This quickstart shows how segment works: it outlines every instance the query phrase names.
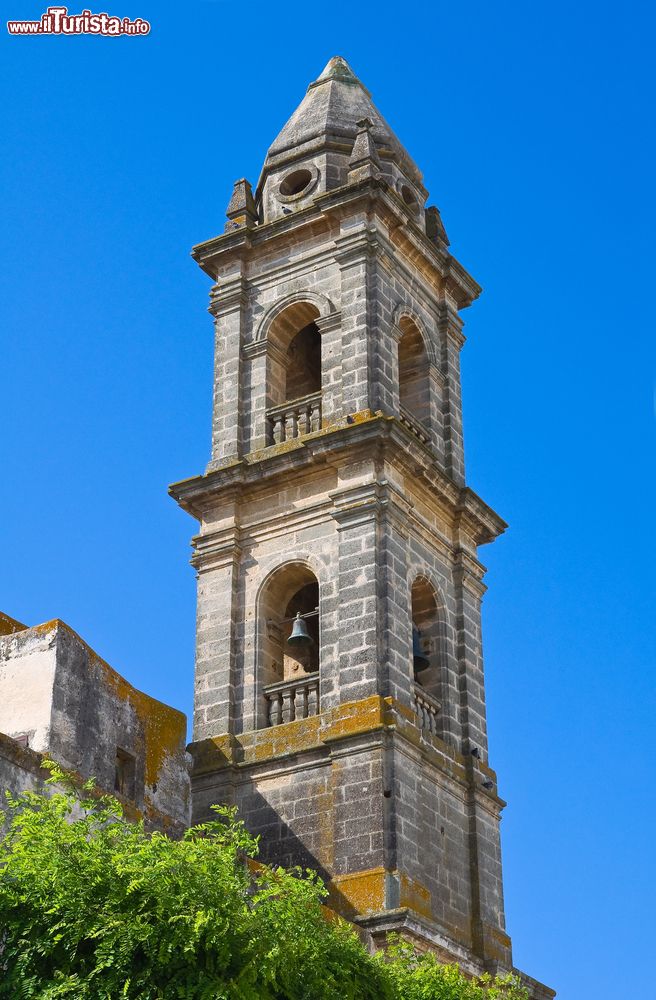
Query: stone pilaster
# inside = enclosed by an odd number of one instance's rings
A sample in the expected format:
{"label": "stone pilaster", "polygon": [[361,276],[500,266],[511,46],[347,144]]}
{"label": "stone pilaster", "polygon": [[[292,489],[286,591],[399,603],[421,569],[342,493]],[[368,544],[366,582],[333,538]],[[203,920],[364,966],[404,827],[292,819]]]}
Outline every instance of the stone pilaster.
{"label": "stone pilaster", "polygon": [[464,484],[465,478],[464,450],[460,364],[460,351],[464,342],[462,331],[463,323],[457,313],[446,303],[440,309],[439,324],[442,346],[442,367],[445,374],[444,399],[444,435],[446,455],[446,470],[458,484]]}
{"label": "stone pilaster", "polygon": [[429,368],[430,402],[430,437],[431,447],[436,456],[438,463],[442,469],[446,469],[445,424],[444,405],[446,378],[436,363],[430,363]]}
{"label": "stone pilaster", "polygon": [[242,619],[239,597],[239,568],[241,555],[235,498],[224,518],[223,524],[215,531],[198,536],[195,541],[195,553],[192,561],[197,571],[197,600],[194,720],[194,740],[200,740],[214,734],[232,732],[235,727],[235,712],[238,671],[239,631]]}
{"label": "stone pilaster", "polygon": [[493,970],[497,964],[502,969],[512,968],[511,942],[505,930],[505,922],[499,825],[501,809],[504,804],[492,791],[484,788],[481,782],[494,783],[494,773],[480,767],[474,758],[469,757],[468,766],[470,786],[467,801],[467,808],[469,823],[470,876],[471,884],[471,930],[473,951]]}
{"label": "stone pilaster", "polygon": [[336,258],[341,268],[341,359],[342,379],[341,384],[342,408],[344,415],[357,413],[369,409],[371,402],[370,382],[371,376],[370,342],[371,328],[376,324],[372,293],[375,249],[373,234],[360,226],[352,233],[348,233],[338,238]]}
{"label": "stone pilaster", "polygon": [[393,698],[401,704],[409,708],[413,707],[412,638],[412,629],[407,626],[411,616],[408,582],[408,528],[411,505],[394,484],[386,480],[381,484],[382,498],[382,507],[380,520],[379,589],[382,641],[380,668],[380,694]]}
{"label": "stone pilaster", "polygon": [[473,747],[478,747],[484,759],[487,759],[487,733],[481,635],[481,601],[486,588],[482,581],[482,566],[461,548],[455,555],[454,578],[456,597],[457,656],[459,677],[459,710],[463,748],[466,753]]}
{"label": "stone pilaster", "polygon": [[322,317],[318,317],[315,322],[321,336],[322,398],[322,426],[327,426],[339,420],[345,414],[342,403],[342,354],[341,350],[342,336],[342,317],[340,312],[334,312]]}
{"label": "stone pilaster", "polygon": [[338,611],[339,629],[338,652],[338,698],[340,702],[354,701],[376,694],[378,686],[378,670],[382,649],[379,594],[380,582],[378,570],[379,536],[379,503],[377,486],[372,482],[345,488],[331,496],[334,505],[332,513],[338,527]]}
{"label": "stone pilaster", "polygon": [[212,442],[212,464],[220,464],[238,457],[241,453],[241,424],[242,402],[241,371],[241,350],[245,324],[245,309],[247,302],[247,284],[241,274],[216,284],[212,294],[210,311],[215,318],[215,355]]}
{"label": "stone pilaster", "polygon": [[265,448],[270,444],[267,422],[267,412],[272,384],[276,380],[281,380],[284,369],[285,360],[277,346],[266,340],[259,340],[244,346],[242,353],[244,371],[243,378],[246,391],[245,396],[249,402],[247,412],[243,415],[244,425],[244,452],[249,453]]}

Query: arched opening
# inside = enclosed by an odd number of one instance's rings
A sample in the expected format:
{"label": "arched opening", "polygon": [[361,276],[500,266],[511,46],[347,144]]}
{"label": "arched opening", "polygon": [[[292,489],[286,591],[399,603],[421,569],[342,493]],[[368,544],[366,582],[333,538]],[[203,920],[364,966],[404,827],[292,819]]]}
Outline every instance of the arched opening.
{"label": "arched opening", "polygon": [[308,567],[299,563],[290,563],[281,567],[269,578],[262,591],[259,604],[260,644],[258,659],[258,673],[263,725],[274,725],[317,714],[320,654],[319,586],[316,577]]}
{"label": "arched opening", "polygon": [[430,429],[430,392],[429,361],[421,332],[415,323],[408,317],[402,317],[399,324],[402,334],[398,347],[399,399],[402,416],[419,423],[423,429]]}
{"label": "arched opening", "polygon": [[296,400],[321,391],[321,338],[316,322],[312,322],[300,330],[293,338],[287,351],[286,368],[285,402]]}
{"label": "arched opening", "polygon": [[298,302],[290,305],[275,317],[268,331],[267,372],[267,400],[268,444],[275,444],[319,429],[321,425],[321,391],[322,385],[321,336],[316,321],[319,316],[319,308],[308,302]]}
{"label": "arched opening", "polygon": [[445,655],[444,642],[444,618],[434,588],[426,578],[420,576],[414,582],[411,589],[412,644],[413,674],[416,686],[430,696],[428,700],[424,699],[426,713],[430,716],[428,728],[438,734],[441,728],[439,721]]}

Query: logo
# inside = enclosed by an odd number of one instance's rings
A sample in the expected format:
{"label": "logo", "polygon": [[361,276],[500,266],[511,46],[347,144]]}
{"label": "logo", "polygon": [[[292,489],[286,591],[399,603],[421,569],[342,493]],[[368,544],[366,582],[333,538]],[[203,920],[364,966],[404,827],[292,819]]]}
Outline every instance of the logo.
{"label": "logo", "polygon": [[148,35],[151,29],[150,22],[140,18],[133,19],[109,15],[105,13],[94,14],[86,8],[79,14],[72,15],[68,13],[68,8],[63,6],[49,7],[38,21],[7,21],[8,32],[12,35],[51,35],[64,34],[68,35],[83,34],[100,35],[108,37]]}

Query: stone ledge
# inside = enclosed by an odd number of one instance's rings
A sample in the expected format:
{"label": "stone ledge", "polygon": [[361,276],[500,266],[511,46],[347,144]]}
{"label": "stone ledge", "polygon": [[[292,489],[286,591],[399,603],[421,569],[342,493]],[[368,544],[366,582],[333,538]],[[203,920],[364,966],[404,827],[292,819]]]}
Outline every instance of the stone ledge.
{"label": "stone ledge", "polygon": [[[338,752],[341,746],[367,736],[380,736],[386,732],[396,732],[406,744],[464,787],[468,786],[468,762],[465,757],[438,737],[419,729],[415,713],[392,698],[375,695],[362,700],[344,703],[315,716],[237,735],[222,734],[189,744],[188,748],[194,760],[193,773],[195,777],[232,767],[251,767],[271,760],[323,751],[327,754]],[[495,779],[495,772],[482,762],[476,762],[482,773]],[[490,801],[504,805],[496,796],[488,795]]]}

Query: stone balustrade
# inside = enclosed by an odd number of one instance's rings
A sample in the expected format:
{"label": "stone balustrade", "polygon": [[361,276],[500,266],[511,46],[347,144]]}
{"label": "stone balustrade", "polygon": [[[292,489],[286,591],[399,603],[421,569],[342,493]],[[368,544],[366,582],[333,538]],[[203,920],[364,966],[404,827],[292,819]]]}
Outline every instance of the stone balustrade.
{"label": "stone balustrade", "polygon": [[433,735],[439,735],[439,723],[438,719],[441,709],[440,703],[424,689],[419,685],[415,684],[414,695],[415,711],[418,717],[418,724],[421,729],[426,731]]}
{"label": "stone balustrade", "polygon": [[423,444],[428,444],[430,439],[429,432],[405,407],[401,406],[399,415],[401,423],[409,429]]}
{"label": "stone balustrade", "polygon": [[267,704],[267,726],[273,726],[317,715],[319,710],[319,673],[315,672],[267,686],[264,690],[264,694]]}
{"label": "stone balustrade", "polygon": [[288,402],[267,411],[267,445],[278,444],[286,440],[297,438],[321,428],[321,393],[316,393]]}

